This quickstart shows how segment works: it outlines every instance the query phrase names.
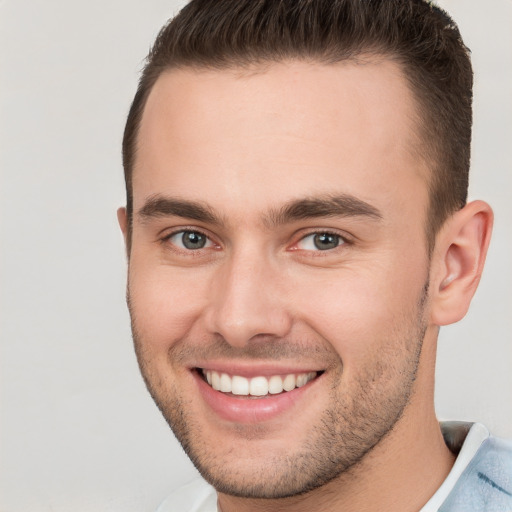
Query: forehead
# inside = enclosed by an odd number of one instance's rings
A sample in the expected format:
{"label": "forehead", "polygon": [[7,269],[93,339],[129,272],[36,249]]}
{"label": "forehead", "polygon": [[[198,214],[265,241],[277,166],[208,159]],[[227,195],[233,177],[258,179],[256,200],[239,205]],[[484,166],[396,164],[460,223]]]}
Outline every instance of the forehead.
{"label": "forehead", "polygon": [[345,193],[383,203],[396,200],[387,194],[401,188],[401,192],[426,194],[426,170],[417,152],[418,144],[415,102],[398,65],[388,60],[373,60],[355,63],[350,61],[329,65],[293,61],[268,65],[260,69],[199,70],[186,68],[166,72],[160,76],[149,96],[141,122],[133,180],[135,209],[153,194],[186,195],[188,199],[218,203],[219,208],[262,208],[262,203],[277,203],[299,196],[330,193]]}

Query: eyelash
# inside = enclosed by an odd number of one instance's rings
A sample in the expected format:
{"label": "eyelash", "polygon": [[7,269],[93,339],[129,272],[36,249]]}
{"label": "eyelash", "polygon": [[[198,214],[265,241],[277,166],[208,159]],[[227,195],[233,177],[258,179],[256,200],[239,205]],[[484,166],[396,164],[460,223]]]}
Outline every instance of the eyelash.
{"label": "eyelash", "polygon": [[[289,250],[294,251],[303,251],[315,254],[315,256],[324,256],[352,243],[348,237],[332,230],[316,230],[302,234]],[[176,230],[166,235],[159,240],[163,244],[169,244],[173,246],[173,250],[190,255],[194,253],[199,253],[202,249],[217,248],[221,246],[213,241],[211,236],[199,229],[195,228],[189,228],[186,227]],[[324,235],[338,238],[338,245],[332,248],[322,250],[317,248],[317,250],[301,248],[296,246],[304,241],[309,237],[313,237],[319,235]],[[186,233],[197,234],[206,238],[206,244],[210,244],[209,246],[192,249],[181,247],[169,241],[174,237],[178,235],[184,236]]]}

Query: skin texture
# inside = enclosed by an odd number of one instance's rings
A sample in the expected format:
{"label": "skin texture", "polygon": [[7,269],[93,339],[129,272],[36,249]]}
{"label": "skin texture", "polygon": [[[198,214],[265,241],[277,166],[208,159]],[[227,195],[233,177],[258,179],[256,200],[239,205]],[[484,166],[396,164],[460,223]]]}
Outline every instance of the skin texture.
{"label": "skin texture", "polygon": [[[134,212],[128,288],[135,346],[141,370],[152,396],[198,469],[217,489],[222,510],[282,510],[418,510],[438,488],[454,461],[443,442],[432,405],[437,327],[463,317],[478,282],[489,237],[492,214],[486,203],[473,203],[450,218],[439,235],[430,260],[425,239],[428,168],[418,157],[414,100],[396,65],[386,60],[356,64],[348,62],[330,66],[296,62],[273,64],[261,70],[177,70],[161,75],[151,93],[143,116],[133,180]],[[314,370],[322,373],[302,390],[290,406],[266,419],[236,421],[220,416],[205,400],[196,368],[222,369],[232,374],[279,374]],[[209,240],[203,248],[192,250],[182,246],[182,231],[199,232]],[[314,246],[314,234],[331,233],[338,245],[323,251]],[[119,210],[119,221],[126,236],[126,211]],[[302,213],[289,207],[301,200]],[[361,208],[360,201],[369,206],[371,213]]]}

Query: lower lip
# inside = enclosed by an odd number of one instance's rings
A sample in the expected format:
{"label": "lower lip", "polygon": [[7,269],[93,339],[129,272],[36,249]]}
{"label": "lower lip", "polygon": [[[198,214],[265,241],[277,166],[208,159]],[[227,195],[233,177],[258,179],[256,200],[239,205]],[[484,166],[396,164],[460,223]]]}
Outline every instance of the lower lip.
{"label": "lower lip", "polygon": [[209,407],[220,417],[225,420],[236,423],[253,424],[271,420],[291,409],[294,408],[298,401],[305,398],[305,396],[320,377],[317,377],[302,387],[286,392],[274,395],[269,394],[264,397],[237,397],[214,390],[202,377],[198,372],[194,370],[193,374],[198,386],[200,394]]}

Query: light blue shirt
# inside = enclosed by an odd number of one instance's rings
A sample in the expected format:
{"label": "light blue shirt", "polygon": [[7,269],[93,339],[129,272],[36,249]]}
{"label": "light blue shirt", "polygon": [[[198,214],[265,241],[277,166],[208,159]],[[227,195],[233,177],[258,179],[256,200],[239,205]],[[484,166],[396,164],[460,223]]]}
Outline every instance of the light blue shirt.
{"label": "light blue shirt", "polygon": [[[488,433],[456,481],[451,491],[438,510],[442,512],[512,512],[512,441],[496,438]],[[464,429],[465,424],[454,424],[451,429],[453,433],[460,429]],[[471,428],[470,433],[477,429],[486,429],[482,425],[474,424]],[[452,450],[456,451],[457,446],[453,446]],[[464,452],[464,443],[460,454]]]}

